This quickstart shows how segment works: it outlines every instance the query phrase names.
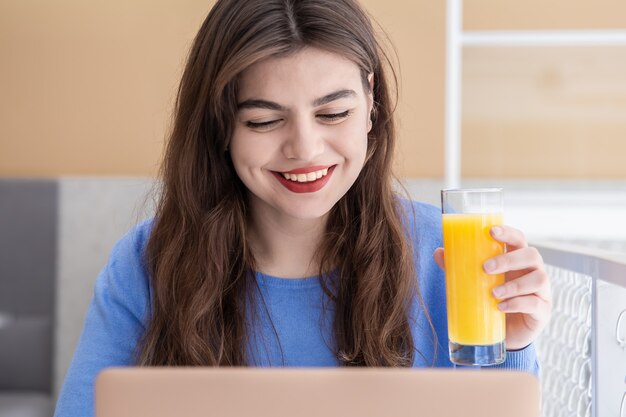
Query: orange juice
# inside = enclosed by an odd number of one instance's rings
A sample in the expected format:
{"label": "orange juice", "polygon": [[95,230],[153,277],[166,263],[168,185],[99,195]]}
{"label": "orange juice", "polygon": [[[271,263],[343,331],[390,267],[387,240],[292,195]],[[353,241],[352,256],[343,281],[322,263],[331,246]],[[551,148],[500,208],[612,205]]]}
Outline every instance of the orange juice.
{"label": "orange juice", "polygon": [[489,231],[492,225],[502,225],[502,213],[494,214],[443,214],[443,235],[445,252],[446,285],[449,337],[450,341],[462,345],[490,345],[503,342],[505,337],[505,315],[498,310],[496,301],[491,292],[493,288],[504,283],[504,274],[490,275],[484,272],[482,266],[485,261],[504,252],[504,245],[491,237]]}

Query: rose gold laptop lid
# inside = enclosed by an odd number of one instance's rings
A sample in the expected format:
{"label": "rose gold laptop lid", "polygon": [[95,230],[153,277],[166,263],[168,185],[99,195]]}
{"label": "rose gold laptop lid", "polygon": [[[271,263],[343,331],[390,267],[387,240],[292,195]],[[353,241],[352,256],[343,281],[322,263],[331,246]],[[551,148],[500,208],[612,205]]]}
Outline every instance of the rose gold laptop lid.
{"label": "rose gold laptop lid", "polygon": [[96,417],[329,417],[400,417],[417,416],[440,417],[460,416],[465,417],[540,417],[539,383],[535,377],[527,373],[498,370],[460,370],[377,368],[317,368],[313,369],[297,368],[120,368],[104,370],[97,378],[95,403]]}

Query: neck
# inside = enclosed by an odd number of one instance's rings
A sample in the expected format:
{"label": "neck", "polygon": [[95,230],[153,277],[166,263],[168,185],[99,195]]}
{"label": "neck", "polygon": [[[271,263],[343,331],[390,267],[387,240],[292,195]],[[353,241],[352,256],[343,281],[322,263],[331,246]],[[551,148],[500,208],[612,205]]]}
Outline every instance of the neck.
{"label": "neck", "polygon": [[315,254],[325,229],[327,215],[321,218],[309,219],[299,219],[287,216],[263,204],[256,204],[252,206],[248,239],[256,261],[256,267],[259,271],[269,275],[286,278],[302,278],[317,275],[319,266],[315,258]]}

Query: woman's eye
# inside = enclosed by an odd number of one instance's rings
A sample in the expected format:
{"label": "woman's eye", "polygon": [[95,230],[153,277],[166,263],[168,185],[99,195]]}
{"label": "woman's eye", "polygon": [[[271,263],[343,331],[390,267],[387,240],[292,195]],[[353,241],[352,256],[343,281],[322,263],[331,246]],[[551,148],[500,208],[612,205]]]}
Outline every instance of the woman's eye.
{"label": "woman's eye", "polygon": [[278,120],[271,120],[273,121],[259,122],[254,122],[250,121],[246,122],[246,126],[250,128],[257,129],[267,129],[273,126],[280,121]]}
{"label": "woman's eye", "polygon": [[340,113],[326,114],[320,114],[317,116],[321,118],[325,121],[337,121],[341,119],[343,119],[350,115],[350,110],[346,110],[346,111]]}

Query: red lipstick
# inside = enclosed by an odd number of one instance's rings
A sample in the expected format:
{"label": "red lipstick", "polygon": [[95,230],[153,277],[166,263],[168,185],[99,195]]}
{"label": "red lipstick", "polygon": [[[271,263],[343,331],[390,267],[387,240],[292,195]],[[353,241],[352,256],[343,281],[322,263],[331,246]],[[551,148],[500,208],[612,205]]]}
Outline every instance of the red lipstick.
{"label": "red lipstick", "polygon": [[336,165],[329,166],[300,168],[296,170],[290,171],[287,173],[296,174],[301,173],[301,174],[315,171],[328,168],[328,172],[327,175],[310,182],[298,182],[286,179],[284,177],[282,173],[271,171],[281,184],[290,191],[296,193],[309,193],[318,191],[326,185],[335,169]]}

